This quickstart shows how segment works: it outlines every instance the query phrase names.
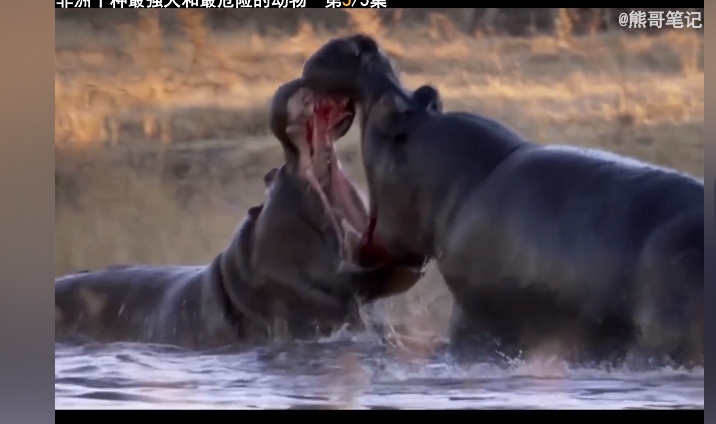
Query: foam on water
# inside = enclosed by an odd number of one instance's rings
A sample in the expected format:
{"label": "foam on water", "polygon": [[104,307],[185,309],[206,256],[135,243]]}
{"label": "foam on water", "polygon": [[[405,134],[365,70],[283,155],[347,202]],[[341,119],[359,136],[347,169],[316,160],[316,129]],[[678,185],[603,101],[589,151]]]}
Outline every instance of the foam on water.
{"label": "foam on water", "polygon": [[352,335],[341,331],[334,336],[315,342],[283,343],[260,347],[230,348],[201,353],[163,346],[136,344],[89,345],[73,347],[56,344],[55,365],[56,408],[276,408],[299,407],[364,408],[640,408],[704,408],[704,368],[690,370],[666,368],[637,372],[626,369],[588,368],[571,368],[557,359],[549,357],[527,361],[515,361],[505,366],[482,363],[467,365],[456,363],[449,355],[436,353],[435,347],[380,340],[369,334]]}

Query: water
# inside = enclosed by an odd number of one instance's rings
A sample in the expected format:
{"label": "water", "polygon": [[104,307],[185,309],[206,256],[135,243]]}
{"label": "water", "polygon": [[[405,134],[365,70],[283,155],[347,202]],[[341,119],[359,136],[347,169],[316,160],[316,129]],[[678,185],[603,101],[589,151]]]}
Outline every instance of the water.
{"label": "water", "polygon": [[342,336],[316,342],[290,343],[240,349],[236,348],[200,353],[164,346],[133,344],[88,345],[80,347],[55,345],[55,404],[57,409],[72,408],[326,408],[589,408],[604,409],[627,408],[704,408],[704,368],[690,371],[665,368],[636,372],[624,369],[572,368],[552,358],[525,362],[517,361],[507,367],[481,363],[468,365],[455,363],[448,354],[427,354],[418,346],[397,348],[366,337]]}

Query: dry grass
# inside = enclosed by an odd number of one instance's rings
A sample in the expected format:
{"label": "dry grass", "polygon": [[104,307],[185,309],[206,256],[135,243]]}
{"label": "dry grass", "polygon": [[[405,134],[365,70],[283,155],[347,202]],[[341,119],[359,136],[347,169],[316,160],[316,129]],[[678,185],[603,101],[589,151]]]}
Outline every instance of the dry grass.
{"label": "dry grass", "polygon": [[[56,274],[122,262],[203,264],[224,248],[247,207],[262,201],[262,175],[282,160],[277,142],[266,135],[267,102],[278,84],[299,75],[301,62],[330,36],[305,21],[294,34],[258,34],[250,29],[221,33],[205,30],[201,16],[188,11],[179,17],[184,32],[164,34],[154,11],[143,14],[139,26],[121,25],[95,28],[75,22],[57,22],[56,61]],[[377,36],[400,67],[406,86],[434,83],[444,96],[446,109],[470,110],[502,120],[537,142],[601,147],[703,175],[704,107],[703,39],[696,32],[675,31],[649,38],[610,33],[586,37],[466,38],[446,19],[434,18],[430,27],[386,30],[369,10],[353,11],[346,32],[363,31]],[[441,331],[447,323],[451,301],[433,268],[415,291],[383,303],[391,317],[409,318],[415,331]],[[352,176],[363,183],[358,164],[357,133],[353,131],[340,143],[341,156]]]}

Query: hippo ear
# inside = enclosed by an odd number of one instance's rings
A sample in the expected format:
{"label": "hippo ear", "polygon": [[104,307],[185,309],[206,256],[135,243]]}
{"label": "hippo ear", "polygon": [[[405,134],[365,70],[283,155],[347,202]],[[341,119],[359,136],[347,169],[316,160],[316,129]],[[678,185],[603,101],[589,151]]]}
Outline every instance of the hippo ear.
{"label": "hippo ear", "polygon": [[366,34],[361,33],[348,37],[348,39],[351,43],[355,45],[356,50],[358,53],[373,54],[377,53],[379,51],[379,47],[377,41],[372,37]]}
{"label": "hippo ear", "polygon": [[387,57],[373,37],[363,34],[358,34],[345,39],[346,41],[344,48],[360,60],[361,66],[367,66],[376,60],[376,57]]}
{"label": "hippo ear", "polygon": [[266,173],[263,178],[264,182],[267,187],[271,185],[274,181],[277,173],[278,172],[278,168],[273,168]]}
{"label": "hippo ear", "polygon": [[412,97],[413,102],[418,109],[433,112],[442,113],[443,109],[442,99],[438,90],[433,85],[425,85],[421,86],[414,91]]}
{"label": "hippo ear", "polygon": [[259,216],[264,206],[263,202],[261,205],[250,207],[247,212],[247,213],[250,219],[254,220],[258,219]]}

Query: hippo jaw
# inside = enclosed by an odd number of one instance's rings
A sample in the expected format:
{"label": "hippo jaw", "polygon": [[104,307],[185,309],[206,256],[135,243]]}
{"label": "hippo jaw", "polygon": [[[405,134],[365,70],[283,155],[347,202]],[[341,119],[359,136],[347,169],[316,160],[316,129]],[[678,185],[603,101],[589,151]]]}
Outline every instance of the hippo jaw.
{"label": "hippo jaw", "polygon": [[[374,106],[387,93],[406,94],[400,82],[395,64],[373,38],[364,34],[355,34],[350,36],[335,38],[327,42],[305,62],[302,73],[302,78],[306,86],[323,96],[337,96],[351,98],[360,112],[360,121],[361,133],[365,132],[366,121]],[[355,258],[361,266],[372,267],[378,264],[399,262],[381,243],[375,233],[378,211],[371,198],[371,211],[354,251]],[[427,98],[425,108],[442,111],[442,105],[436,101],[432,104],[433,100],[440,98],[424,87],[421,96]]]}
{"label": "hippo jaw", "polygon": [[372,103],[375,90],[394,89],[401,86],[395,64],[373,38],[364,34],[355,34],[350,36],[331,39],[314,53],[303,65],[302,78],[308,82],[308,86],[322,94],[339,94],[355,99],[361,103]]}
{"label": "hippo jaw", "polygon": [[346,245],[355,243],[367,226],[367,213],[366,208],[354,184],[343,170],[334,148],[335,141],[347,132],[353,121],[355,114],[354,102],[350,98],[333,96],[320,96],[305,88],[301,88],[290,97],[287,104],[288,122],[286,132],[298,152],[298,170],[301,175],[318,195],[344,249],[350,252],[353,247]]}

